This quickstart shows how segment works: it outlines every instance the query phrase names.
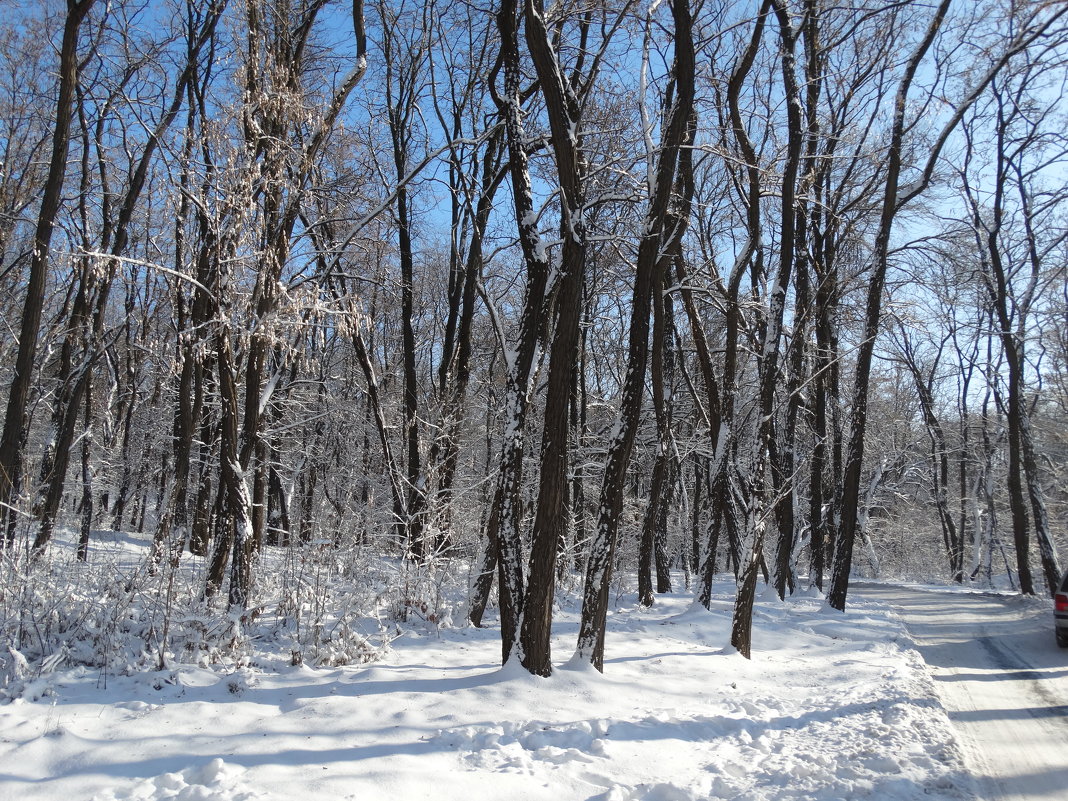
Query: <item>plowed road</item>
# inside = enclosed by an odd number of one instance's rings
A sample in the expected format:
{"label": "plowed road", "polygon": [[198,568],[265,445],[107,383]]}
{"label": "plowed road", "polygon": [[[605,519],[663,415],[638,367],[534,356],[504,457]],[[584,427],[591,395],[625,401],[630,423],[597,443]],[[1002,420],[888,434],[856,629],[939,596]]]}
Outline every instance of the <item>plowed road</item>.
{"label": "plowed road", "polygon": [[989,801],[1068,800],[1068,650],[1055,646],[1051,611],[1019,598],[861,583],[852,592],[887,603],[901,616],[933,675],[937,689],[954,724],[982,796]]}

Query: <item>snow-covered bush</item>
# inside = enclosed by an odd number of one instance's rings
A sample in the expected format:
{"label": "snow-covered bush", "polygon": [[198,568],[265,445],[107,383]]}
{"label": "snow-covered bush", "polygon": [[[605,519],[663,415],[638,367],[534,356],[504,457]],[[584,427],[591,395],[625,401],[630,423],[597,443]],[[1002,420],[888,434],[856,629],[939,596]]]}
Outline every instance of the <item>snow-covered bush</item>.
{"label": "snow-covered bush", "polygon": [[230,670],[294,664],[335,667],[379,660],[404,626],[433,630],[451,623],[457,595],[463,595],[464,571],[445,558],[414,565],[355,546],[341,548],[331,541],[264,549],[256,561],[252,593],[247,610],[226,610],[226,591],[204,596],[206,560],[185,554],[177,565],[150,565],[148,539],[139,535],[95,531],[89,562],[78,561],[67,537],[62,537],[41,557],[32,560],[24,553],[6,553],[0,567],[0,692],[18,694],[26,682],[69,665],[96,668],[102,676],[168,669],[180,663]]}

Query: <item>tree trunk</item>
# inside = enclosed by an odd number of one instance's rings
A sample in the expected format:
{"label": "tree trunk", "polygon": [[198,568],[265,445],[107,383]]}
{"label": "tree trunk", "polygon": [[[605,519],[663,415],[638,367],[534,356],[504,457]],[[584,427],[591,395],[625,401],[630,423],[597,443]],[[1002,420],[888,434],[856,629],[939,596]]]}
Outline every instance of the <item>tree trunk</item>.
{"label": "tree trunk", "polygon": [[[763,558],[763,543],[766,525],[756,507],[764,490],[764,475],[772,444],[776,384],[779,377],[780,349],[787,290],[793,269],[796,246],[795,237],[797,218],[795,201],[803,138],[800,97],[797,82],[795,59],[796,37],[786,7],[778,0],[772,0],[780,31],[782,71],[788,111],[788,145],[782,180],[781,220],[778,270],[768,290],[768,312],[764,326],[759,364],[759,391],[760,419],[753,458],[755,467],[748,483],[750,488],[745,551],[742,555],[742,579],[736,600],[732,626],[731,644],[746,658],[750,658],[752,613],[756,583],[755,564]],[[792,541],[793,505],[791,496],[789,514],[779,511]],[[773,475],[773,488],[785,494],[789,487],[775,487]]]}
{"label": "tree trunk", "polygon": [[[688,201],[692,194],[692,164],[689,150],[683,147],[692,140],[695,65],[690,8],[688,0],[677,0],[672,6],[674,28],[676,92],[673,105],[666,113],[667,120],[656,165],[642,239],[639,244],[632,296],[627,368],[615,428],[609,443],[600,498],[597,527],[592,539],[583,592],[583,604],[577,651],[580,658],[603,670],[604,651],[609,589],[625,488],[626,473],[640,417],[648,351],[649,319],[653,291],[658,284],[658,273],[665,268],[661,254],[673,252],[675,243],[682,238],[689,215]],[[677,177],[684,187],[683,208],[674,215],[670,213],[669,202]]]}
{"label": "tree trunk", "polygon": [[59,209],[66,170],[72,109],[78,70],[77,48],[80,25],[96,0],[68,0],[59,59],[59,84],[48,174],[43,190],[34,240],[29,279],[23,306],[17,353],[0,442],[0,525],[6,532],[5,540],[7,547],[12,547],[15,528],[17,493],[21,486],[24,452],[27,434],[27,410],[43,306],[51,239]]}
{"label": "tree trunk", "polygon": [[[653,293],[653,321],[651,351],[651,382],[654,414],[656,422],[657,442],[648,500],[642,526],[639,552],[638,597],[640,605],[649,606],[653,605],[653,563],[658,550],[657,541],[662,543],[666,519],[666,503],[669,492],[671,466],[673,459],[671,448],[672,431],[671,396],[674,363],[673,330],[673,317],[669,316],[670,298],[665,296],[667,270],[662,270]],[[664,577],[660,559],[656,559],[658,583],[663,587]]]}
{"label": "tree trunk", "polygon": [[929,25],[924,38],[908,61],[895,98],[894,116],[887,153],[888,161],[880,223],[876,239],[866,305],[863,337],[858,348],[852,402],[850,437],[844,465],[840,528],[836,538],[834,560],[828,603],[833,608],[844,611],[852,561],[852,553],[857,531],[857,516],[863,465],[870,372],[881,317],[882,293],[888,268],[890,236],[898,208],[898,183],[902,162],[902,146],[906,125],[905,117],[911,84],[918,68],[941,26],[949,7],[949,0],[942,0]]}
{"label": "tree trunk", "polygon": [[81,451],[81,477],[82,491],[80,504],[81,526],[77,552],[77,560],[87,563],[93,517],[93,497],[91,460],[92,440],[91,432],[92,416],[92,387],[88,386],[85,392],[83,424],[83,433]]}
{"label": "tree trunk", "polygon": [[[494,561],[493,546],[495,542],[502,638],[502,662],[510,659],[519,638],[524,590],[524,581],[520,532],[520,492],[525,444],[524,429],[544,307],[548,276],[548,262],[545,248],[538,235],[521,106],[521,73],[515,0],[504,0],[496,17],[501,42],[500,57],[504,74],[504,90],[497,103],[505,127],[513,202],[527,275],[526,294],[520,319],[518,347],[511,356],[499,330],[506,356],[504,440],[495,493],[487,523],[486,548],[478,586],[488,588],[492,578],[486,567]],[[486,602],[476,597],[472,604],[472,613]]]}

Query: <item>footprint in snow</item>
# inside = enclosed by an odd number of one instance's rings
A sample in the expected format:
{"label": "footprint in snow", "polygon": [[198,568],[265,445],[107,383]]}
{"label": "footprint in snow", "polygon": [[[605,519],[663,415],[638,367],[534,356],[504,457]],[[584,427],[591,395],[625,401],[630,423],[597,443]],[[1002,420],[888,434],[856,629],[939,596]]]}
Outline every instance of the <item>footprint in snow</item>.
{"label": "footprint in snow", "polygon": [[562,725],[555,725],[535,721],[522,724],[509,723],[478,727],[464,727],[440,732],[435,738],[436,743],[457,751],[461,759],[472,767],[500,771],[530,772],[535,762],[566,764],[578,762],[591,762],[605,754],[604,738],[607,734],[608,724],[604,721],[594,720]]}
{"label": "footprint in snow", "polygon": [[110,793],[104,796],[94,796],[93,801],[179,801],[207,799],[214,801],[255,801],[261,796],[241,786],[241,778],[244,768],[226,764],[223,760],[215,758],[203,766],[188,768],[179,772],[165,773],[138,783],[128,790]]}

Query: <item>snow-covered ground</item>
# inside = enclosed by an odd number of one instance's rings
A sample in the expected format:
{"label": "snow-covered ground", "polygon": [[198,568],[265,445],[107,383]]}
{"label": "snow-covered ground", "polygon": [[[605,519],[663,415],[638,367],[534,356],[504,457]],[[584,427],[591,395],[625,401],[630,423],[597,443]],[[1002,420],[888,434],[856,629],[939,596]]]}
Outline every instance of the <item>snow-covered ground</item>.
{"label": "snow-covered ground", "polygon": [[769,593],[758,599],[751,662],[728,647],[733,588],[724,581],[709,612],[695,606],[687,593],[659,597],[652,609],[638,609],[632,595],[621,596],[609,623],[605,673],[568,663],[577,630],[577,608],[558,609],[554,676],[534,678],[512,665],[500,668],[497,628],[401,626],[401,634],[376,663],[329,668],[289,665],[288,653],[270,654],[266,643],[252,664],[241,667],[174,665],[163,671],[117,675],[98,669],[66,668],[12,685],[0,710],[0,799],[120,801],[238,801],[256,799],[522,800],[685,801],[692,799],[827,799],[969,799],[975,796],[951,727],[918,654],[895,616],[877,602],[856,600],[845,615],[831,611],[813,594],[781,602]]}
{"label": "snow-covered ground", "polygon": [[1016,595],[888,585],[862,585],[854,588],[865,597],[891,604],[904,621],[926,663],[965,752],[966,761],[977,780],[981,796],[989,801],[1031,801],[1064,799],[1068,794],[1068,650],[1056,647],[1049,600]]}

